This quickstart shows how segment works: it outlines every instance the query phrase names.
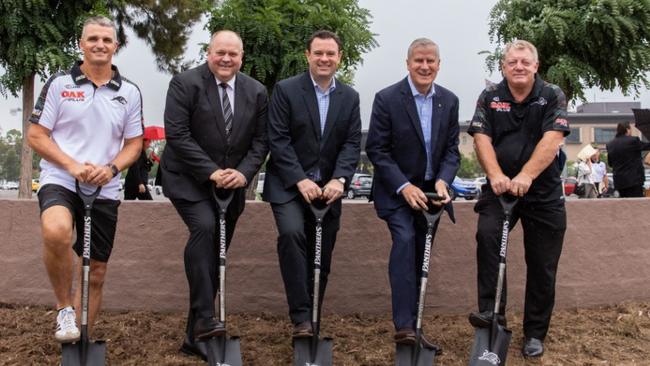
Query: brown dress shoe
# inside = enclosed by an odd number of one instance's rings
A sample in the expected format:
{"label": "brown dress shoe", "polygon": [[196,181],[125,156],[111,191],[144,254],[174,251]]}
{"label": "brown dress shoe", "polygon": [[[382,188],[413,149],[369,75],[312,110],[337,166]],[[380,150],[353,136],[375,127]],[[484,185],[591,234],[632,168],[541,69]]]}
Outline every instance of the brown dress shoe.
{"label": "brown dress shoe", "polygon": [[313,333],[312,326],[310,321],[305,321],[294,325],[293,333],[292,334],[294,338],[301,338],[312,337]]}
{"label": "brown dress shoe", "polygon": [[196,321],[193,329],[195,338],[201,340],[225,335],[225,328],[224,324],[213,317],[209,318],[198,318]]}
{"label": "brown dress shoe", "polygon": [[414,330],[408,328],[404,328],[399,330],[395,333],[394,338],[395,343],[400,344],[410,345],[414,345],[416,341],[416,334]]}

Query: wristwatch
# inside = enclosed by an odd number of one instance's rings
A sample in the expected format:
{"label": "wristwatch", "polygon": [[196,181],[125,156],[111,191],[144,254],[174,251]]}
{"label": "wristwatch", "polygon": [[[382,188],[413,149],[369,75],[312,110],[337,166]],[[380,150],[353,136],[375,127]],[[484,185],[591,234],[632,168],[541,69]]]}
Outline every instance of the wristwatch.
{"label": "wristwatch", "polygon": [[346,178],[344,177],[340,177],[336,179],[340,182],[341,182],[341,183],[344,187],[346,183]]}
{"label": "wristwatch", "polygon": [[105,165],[110,168],[113,177],[117,176],[119,174],[119,170],[113,163],[109,163]]}

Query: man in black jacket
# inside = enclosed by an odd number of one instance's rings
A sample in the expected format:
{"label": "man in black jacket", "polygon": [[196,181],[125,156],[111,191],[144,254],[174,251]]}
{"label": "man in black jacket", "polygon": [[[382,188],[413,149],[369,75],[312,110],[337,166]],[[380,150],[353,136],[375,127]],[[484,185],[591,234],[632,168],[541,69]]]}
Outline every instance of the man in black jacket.
{"label": "man in black jacket", "polygon": [[152,200],[151,194],[147,186],[148,178],[148,174],[151,168],[152,163],[148,159],[146,155],[146,150],[149,146],[151,140],[143,139],[143,147],[138,159],[128,170],[124,183],[124,200],[133,200],[137,199],[142,200]]}
{"label": "man in black jacket", "polygon": [[331,257],[340,220],[341,208],[340,197],[354,174],[360,155],[361,128],[358,93],[350,87],[337,80],[334,75],[341,58],[341,42],[336,34],[326,31],[317,31],[308,41],[306,54],[310,71],[278,82],[273,92],[269,114],[268,134],[271,157],[267,167],[263,196],[271,205],[279,234],[277,249],[295,337],[311,336],[312,281],[315,221],[308,207],[313,200],[324,199],[332,206],[323,221],[320,301],[322,301],[330,268]]}
{"label": "man in black jacket", "polygon": [[268,99],[265,87],[257,81],[239,71],[242,63],[243,45],[241,38],[235,32],[223,30],[213,34],[208,50],[206,63],[177,75],[171,80],[167,95],[164,117],[167,144],[161,160],[163,190],[189,229],[190,235],[185,250],[185,268],[190,290],[190,308],[187,327],[187,337],[180,351],[205,356],[203,352],[195,346],[194,340],[225,334],[224,325],[215,319],[214,300],[218,286],[217,273],[216,222],[217,214],[211,192],[214,187],[234,190],[234,196],[226,214],[226,238],[228,247],[232,238],[236,222],[244,208],[246,187],[260,168],[268,152],[266,133]]}
{"label": "man in black jacket", "polygon": [[644,186],[645,176],[641,152],[645,150],[650,150],[650,143],[644,143],[637,137],[631,135],[631,127],[629,122],[617,124],[617,133],[615,138],[607,144],[608,158],[608,164],[612,167],[613,171],[614,185],[621,197],[644,197]]}

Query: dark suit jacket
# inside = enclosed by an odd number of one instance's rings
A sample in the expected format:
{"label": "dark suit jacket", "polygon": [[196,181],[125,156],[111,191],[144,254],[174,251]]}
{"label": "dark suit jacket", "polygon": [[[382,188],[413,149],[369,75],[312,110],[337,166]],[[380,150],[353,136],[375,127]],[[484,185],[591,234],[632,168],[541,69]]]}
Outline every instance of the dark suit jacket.
{"label": "dark suit jacket", "polygon": [[134,164],[129,167],[127,174],[125,178],[124,186],[125,196],[127,193],[136,194],[139,192],[139,185],[142,184],[147,185],[148,181],[148,173],[150,169],[148,165],[147,157],[145,151],[142,151],[139,157]]}
{"label": "dark suit jacket", "polygon": [[638,137],[623,135],[615,138],[607,144],[608,160],[608,164],[612,167],[613,171],[614,186],[618,189],[628,188],[643,185],[645,179],[644,168],[641,154],[643,150],[650,150],[650,143],[644,143]]}
{"label": "dark suit jacket", "polygon": [[311,76],[307,72],[281,81],[276,86],[272,95],[269,113],[268,134],[271,157],[267,165],[263,195],[265,200],[272,203],[286,203],[299,194],[296,183],[308,177],[320,168],[322,182],[327,182],[333,178],[345,177],[348,185],[356,169],[360,156],[361,125],[358,92],[336,79],[336,88],[331,94],[325,127],[321,137],[319,110]]}
{"label": "dark suit jacket", "polygon": [[[409,182],[421,188],[424,182],[427,159],[423,134],[415,101],[406,77],[405,79],[380,91],[375,96],[366,146],[366,153],[374,166],[373,197],[377,210],[391,210],[407,204],[402,195],[396,193],[397,189],[405,183]],[[441,179],[451,185],[459,166],[460,158],[458,147],[459,126],[458,121],[459,99],[450,91],[436,84],[433,101],[431,138],[432,154],[432,167],[434,180]]]}
{"label": "dark suit jacket", "polygon": [[[239,170],[250,183],[265,160],[268,150],[266,132],[268,101],[266,89],[261,83],[242,73],[237,74],[235,84],[235,95],[233,124],[229,144],[226,140],[224,118],[216,80],[206,63],[172,77],[167,95],[164,117],[166,138],[167,142],[161,161],[163,190],[166,197],[196,201],[210,198],[213,183],[209,180],[210,175],[219,168],[233,168]],[[245,188],[240,188],[237,192],[232,204],[239,204],[242,211],[245,198]]]}

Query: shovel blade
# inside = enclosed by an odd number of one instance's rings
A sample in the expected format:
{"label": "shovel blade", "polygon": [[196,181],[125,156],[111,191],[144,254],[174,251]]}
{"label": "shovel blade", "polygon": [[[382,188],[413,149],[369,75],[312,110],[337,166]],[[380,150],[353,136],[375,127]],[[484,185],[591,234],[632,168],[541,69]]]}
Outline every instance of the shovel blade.
{"label": "shovel blade", "polygon": [[506,365],[506,361],[510,340],[513,333],[499,324],[496,328],[496,335],[494,343],[491,346],[491,339],[490,328],[480,328],[476,329],[475,337],[471,352],[469,363],[470,366],[502,366]]}
{"label": "shovel blade", "polygon": [[324,338],[318,340],[316,349],[312,360],[312,338],[293,338],[293,345],[294,352],[293,363],[294,366],[332,366],[332,352],[333,342],[332,338]]}
{"label": "shovel blade", "polygon": [[415,345],[396,344],[395,366],[430,366],[434,365],[436,351],[422,346],[423,344]]}
{"label": "shovel blade", "polygon": [[223,336],[217,337],[205,341],[209,366],[242,366],[242,361],[240,347],[240,341],[239,337],[232,337]]}
{"label": "shovel blade", "polygon": [[62,359],[61,366],[105,366],[106,345],[104,341],[100,341],[88,342],[85,364],[82,359],[82,345],[80,341],[77,342],[64,344],[62,346]]}

